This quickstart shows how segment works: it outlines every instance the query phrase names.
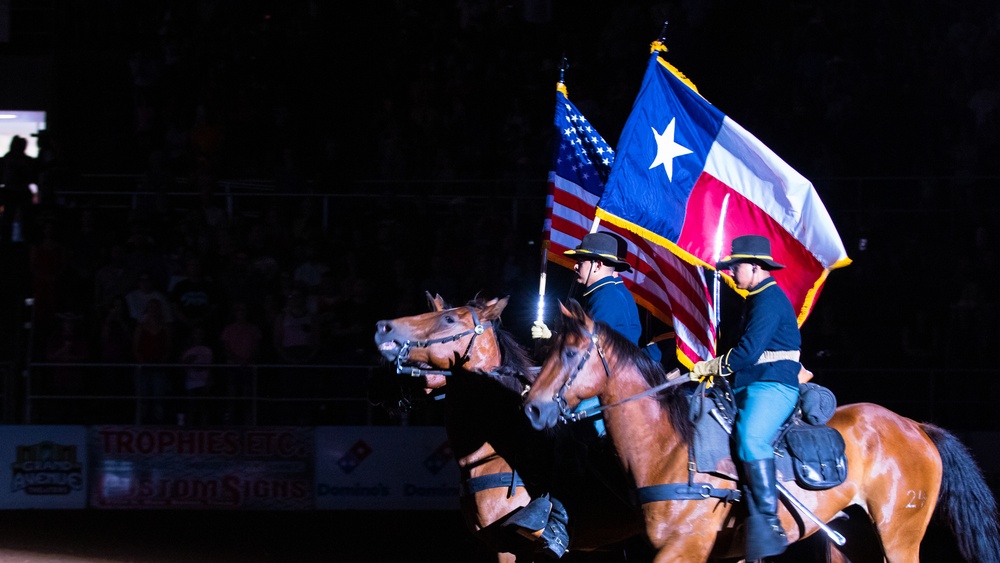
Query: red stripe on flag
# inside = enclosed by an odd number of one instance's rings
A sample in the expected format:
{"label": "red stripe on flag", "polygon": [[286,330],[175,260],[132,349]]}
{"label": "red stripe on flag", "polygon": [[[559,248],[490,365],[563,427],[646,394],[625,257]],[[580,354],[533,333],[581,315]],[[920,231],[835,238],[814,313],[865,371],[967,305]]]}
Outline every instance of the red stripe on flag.
{"label": "red stripe on flag", "polygon": [[[631,240],[641,252],[644,260],[633,254],[628,258],[638,273],[642,274],[643,282],[636,284],[632,275],[623,276],[630,290],[654,316],[671,327],[680,324],[689,328],[683,332],[698,336],[699,343],[703,348],[714,350],[714,339],[704,335],[711,334],[705,328],[710,327],[705,294],[692,284],[698,279],[696,271],[682,271],[697,268],[686,263],[666,250],[613,225],[605,225],[606,228]],[[551,234],[547,259],[568,268],[572,268],[576,261],[563,255],[564,251],[576,247],[589,231],[591,225],[582,225],[577,221],[581,217],[593,217],[594,206],[570,193],[551,184],[554,204],[550,218]],[[559,240],[572,239],[572,245],[564,244]],[[700,357],[688,346],[689,353]],[[579,214],[567,213],[568,208]],[[694,310],[704,314],[699,315]]]}
{"label": "red stripe on flag", "polygon": [[[713,256],[715,243],[707,238],[708,231],[701,228],[699,223],[705,221],[717,225],[724,197],[729,195],[725,220],[725,240],[729,241],[738,236],[749,234],[763,235],[770,240],[772,248],[772,258],[779,263],[786,265],[795,265],[795,268],[777,270],[771,273],[788,296],[798,315],[807,311],[807,300],[812,287],[821,285],[824,268],[810,252],[776,221],[739,193],[707,173],[703,173],[695,185],[687,204],[685,220],[677,245],[687,249],[697,256]],[[723,248],[722,257],[729,253],[730,248]],[[805,319],[800,316],[800,324]]]}

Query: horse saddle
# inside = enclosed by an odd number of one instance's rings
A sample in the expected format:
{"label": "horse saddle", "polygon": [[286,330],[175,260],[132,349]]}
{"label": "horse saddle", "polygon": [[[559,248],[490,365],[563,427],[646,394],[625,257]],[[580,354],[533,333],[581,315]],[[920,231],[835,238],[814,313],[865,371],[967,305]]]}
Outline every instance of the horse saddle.
{"label": "horse saddle", "polygon": [[[796,408],[777,434],[773,444],[778,479],[785,482],[795,480],[800,487],[811,490],[821,490],[837,486],[846,479],[847,465],[844,439],[836,429],[826,425],[836,408],[836,400],[831,391],[814,383],[800,384],[800,397]],[[737,470],[732,456],[730,432],[736,410],[734,404],[725,392],[717,386],[703,392],[690,395],[690,414],[695,426],[693,445],[693,454],[697,471],[737,480]]]}

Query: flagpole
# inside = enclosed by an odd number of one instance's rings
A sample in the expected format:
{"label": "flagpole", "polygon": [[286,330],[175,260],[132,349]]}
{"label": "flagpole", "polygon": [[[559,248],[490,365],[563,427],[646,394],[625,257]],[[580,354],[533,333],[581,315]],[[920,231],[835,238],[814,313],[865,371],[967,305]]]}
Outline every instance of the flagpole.
{"label": "flagpole", "polygon": [[[722,203],[714,243],[714,266],[721,260],[722,254],[724,231],[724,224],[728,203],[729,195],[727,192]],[[715,266],[713,290],[714,320],[716,333],[716,338],[718,341],[719,329],[719,325],[721,321],[720,287],[721,275],[718,268]]]}
{"label": "flagpole", "polygon": [[[536,320],[540,322],[544,322],[545,303],[545,291],[547,272],[547,257],[551,242],[548,238],[542,241],[541,254],[541,261],[538,298],[536,316]],[[559,80],[558,84],[564,84],[564,79],[565,71],[568,67],[568,60],[564,55],[560,67]]]}

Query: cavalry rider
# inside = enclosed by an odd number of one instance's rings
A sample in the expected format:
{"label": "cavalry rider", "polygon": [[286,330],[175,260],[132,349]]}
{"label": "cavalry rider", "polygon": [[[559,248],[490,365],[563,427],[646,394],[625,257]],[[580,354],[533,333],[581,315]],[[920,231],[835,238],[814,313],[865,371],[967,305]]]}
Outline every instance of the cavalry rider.
{"label": "cavalry rider", "polygon": [[690,374],[691,380],[700,381],[709,376],[734,376],[732,383],[737,410],[733,435],[736,443],[736,456],[742,463],[749,516],[746,525],[746,560],[755,560],[785,552],[788,542],[777,515],[778,499],[775,464],[772,441],[777,431],[793,412],[799,396],[798,374],[801,368],[799,361],[801,338],[795,312],[789,300],[770,272],[785,267],[772,259],[770,241],[762,235],[744,235],[732,240],[732,252],[715,265],[720,270],[730,270],[737,288],[748,291],[738,338],[734,347],[714,358],[695,363]]}
{"label": "cavalry rider", "polygon": [[[574,271],[577,277],[576,282],[584,287],[582,307],[595,322],[602,322],[638,346],[642,331],[637,304],[618,273],[633,270],[626,259],[628,247],[626,240],[617,234],[603,231],[585,235],[580,244],[574,249],[565,251],[564,255],[572,257],[576,260]],[[539,319],[532,327],[531,334],[534,339],[547,339],[552,337],[551,330]],[[642,349],[654,361],[659,363],[663,357],[656,344],[650,344]],[[591,409],[599,405],[599,398],[593,397],[583,401],[576,407],[575,412]],[[598,436],[603,436],[605,432],[603,419],[594,421]]]}
{"label": "cavalry rider", "polygon": [[[617,234],[604,231],[587,234],[575,249],[563,253],[575,259],[576,282],[584,287],[582,305],[594,322],[603,322],[638,346],[642,331],[637,304],[618,273],[632,270],[626,259],[628,246],[626,240]],[[511,523],[536,532],[538,525],[545,523],[539,539],[545,544],[544,549],[557,557],[561,557],[568,547],[567,515],[563,506],[556,498],[550,496],[536,498],[511,519]],[[530,328],[533,339],[550,339],[553,333],[540,319]],[[643,349],[648,356],[656,362],[661,362],[662,354],[655,344],[651,344]],[[591,409],[599,405],[599,399],[595,397],[582,401],[573,412]],[[598,438],[605,435],[604,420],[594,420],[592,424]]]}

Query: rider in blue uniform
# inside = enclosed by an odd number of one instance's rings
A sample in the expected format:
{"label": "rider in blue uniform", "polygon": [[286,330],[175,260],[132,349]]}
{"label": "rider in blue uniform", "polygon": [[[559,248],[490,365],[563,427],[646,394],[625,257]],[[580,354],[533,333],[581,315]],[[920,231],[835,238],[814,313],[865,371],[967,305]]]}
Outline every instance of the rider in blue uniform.
{"label": "rider in blue uniform", "polygon": [[[627,260],[627,241],[618,235],[610,232],[588,233],[576,248],[563,253],[577,261],[574,270],[577,276],[577,282],[584,286],[581,304],[594,321],[603,322],[638,346],[642,331],[637,304],[618,273],[632,270]],[[524,510],[524,514],[515,521],[539,523],[538,514],[548,512],[548,519],[540,538],[545,544],[545,549],[556,557],[561,557],[568,546],[568,534],[566,528],[566,514],[560,502],[554,497],[540,497],[532,501]],[[535,322],[531,330],[534,339],[549,339],[552,335],[551,330],[540,320]],[[642,348],[648,356],[659,363],[662,358],[661,351],[654,343]],[[595,397],[582,401],[573,412],[593,409],[599,405],[599,399]],[[593,427],[598,437],[605,435],[605,423],[599,419],[593,421]]]}
{"label": "rider in blue uniform", "polygon": [[[587,234],[576,249],[567,250],[564,254],[577,260],[574,270],[577,275],[577,282],[585,287],[581,304],[594,321],[603,322],[638,346],[642,331],[637,305],[631,292],[627,289],[619,272],[632,270],[626,259],[627,255],[627,242],[616,234],[607,231]],[[599,405],[599,399],[594,397],[582,401],[574,411],[589,410]],[[662,355],[658,347],[651,345],[643,348],[649,357],[657,362],[661,361]],[[604,421],[598,420],[594,422],[598,435],[605,435]],[[535,337],[535,328],[540,325],[548,330],[541,321],[536,321],[531,334]]]}
{"label": "rider in blue uniform", "polygon": [[719,270],[730,269],[737,288],[748,291],[738,339],[734,347],[712,359],[695,363],[690,374],[691,379],[699,381],[709,376],[733,376],[732,383],[737,409],[737,415],[733,435],[736,442],[736,456],[742,463],[748,507],[746,560],[754,560],[783,553],[787,545],[787,539],[777,516],[778,502],[776,474],[772,441],[777,431],[794,410],[799,396],[798,377],[801,367],[799,360],[801,339],[795,312],[788,298],[769,272],[785,267],[772,259],[770,243],[764,236],[746,235],[733,239],[732,253],[716,265]]}

